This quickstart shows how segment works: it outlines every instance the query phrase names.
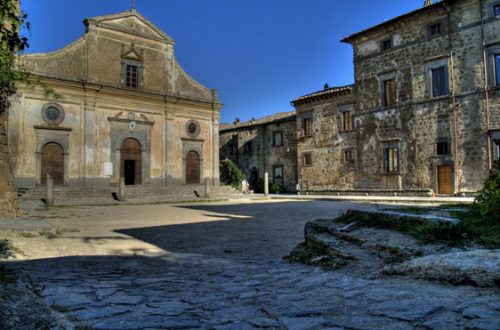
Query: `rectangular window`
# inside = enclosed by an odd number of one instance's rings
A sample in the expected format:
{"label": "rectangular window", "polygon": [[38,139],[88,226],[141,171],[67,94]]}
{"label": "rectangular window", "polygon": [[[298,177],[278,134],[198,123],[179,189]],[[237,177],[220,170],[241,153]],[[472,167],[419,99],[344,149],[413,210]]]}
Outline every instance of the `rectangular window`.
{"label": "rectangular window", "polygon": [[126,67],[126,85],[127,87],[136,88],[138,87],[138,67],[134,65],[131,65],[127,64]]}
{"label": "rectangular window", "polygon": [[273,135],[273,146],[281,146],[283,145],[282,132],[274,132]]}
{"label": "rectangular window", "polygon": [[345,131],[351,130],[353,129],[352,112],[350,111],[343,111],[342,114],[342,130]]}
{"label": "rectangular window", "polygon": [[383,104],[384,106],[389,108],[394,106],[396,102],[396,96],[395,83],[394,79],[390,79],[383,82]]}
{"label": "rectangular window", "polygon": [[447,67],[443,66],[431,70],[432,84],[433,97],[446,95],[449,93],[448,88],[446,69],[446,68]]}
{"label": "rectangular window", "polygon": [[306,153],[304,154],[303,155],[303,166],[311,166],[312,164],[312,154],[310,153]]}
{"label": "rectangular window", "polygon": [[273,177],[275,180],[279,180],[283,179],[283,167],[282,165],[278,165],[273,167]]}
{"label": "rectangular window", "polygon": [[392,39],[386,39],[381,42],[381,49],[383,50],[387,50],[391,48],[392,48]]}
{"label": "rectangular window", "polygon": [[352,149],[347,149],[343,151],[344,157],[344,162],[347,163],[354,163],[354,150]]}
{"label": "rectangular window", "polygon": [[435,23],[437,24],[432,24],[430,27],[430,35],[432,36],[441,34],[443,30],[442,25],[441,23]]}
{"label": "rectangular window", "polygon": [[312,118],[304,118],[302,123],[303,125],[302,127],[303,131],[303,135],[306,136],[311,136],[312,134]]}
{"label": "rectangular window", "polygon": [[448,142],[438,142],[436,145],[436,154],[439,155],[448,155],[449,153],[449,146]]}
{"label": "rectangular window", "polygon": [[493,8],[494,12],[494,16],[496,17],[500,17],[500,5],[495,5]]}
{"label": "rectangular window", "polygon": [[252,142],[250,141],[248,142],[244,145],[244,152],[247,154],[251,154],[252,152]]}
{"label": "rectangular window", "polygon": [[495,84],[496,86],[500,86],[500,54],[496,54],[494,55],[495,69]]}
{"label": "rectangular window", "polygon": [[398,172],[399,170],[399,152],[398,148],[392,147],[384,149],[384,154],[385,172],[390,173]]}
{"label": "rectangular window", "polygon": [[493,153],[493,160],[498,161],[500,161],[500,138],[498,139],[494,139],[492,144],[493,150],[492,155]]}

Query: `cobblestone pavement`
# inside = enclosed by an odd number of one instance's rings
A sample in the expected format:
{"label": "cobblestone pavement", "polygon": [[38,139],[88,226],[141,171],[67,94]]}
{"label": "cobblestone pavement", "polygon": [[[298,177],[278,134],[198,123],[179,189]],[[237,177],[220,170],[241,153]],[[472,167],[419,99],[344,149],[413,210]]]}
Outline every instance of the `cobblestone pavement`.
{"label": "cobblestone pavement", "polygon": [[500,292],[496,289],[483,289],[465,286],[460,287],[391,277],[385,278],[364,278],[351,276],[342,272],[324,272],[317,268],[287,263],[275,258],[230,258],[183,254],[168,254],[161,257],[114,256],[72,257],[19,262],[11,265],[19,273],[29,273],[35,286],[39,287],[44,301],[67,320],[65,328],[88,326],[93,329],[249,329],[260,328],[283,329],[415,329],[498,329],[500,324]]}
{"label": "cobblestone pavement", "polygon": [[317,217],[334,217],[348,208],[373,208],[368,205],[318,201],[312,202],[240,202],[216,203],[204,205],[158,205],[103,207],[58,208],[44,212],[32,214],[33,218],[42,216],[59,231],[56,236],[13,237],[12,242],[22,249],[27,260],[8,262],[5,266],[14,269],[21,279],[30,279],[35,292],[57,313],[61,328],[101,329],[337,329],[500,329],[500,290],[442,284],[397,277],[382,277],[366,274],[358,276],[346,271],[325,272],[317,268],[284,262],[280,259],[303,239],[304,222]]}

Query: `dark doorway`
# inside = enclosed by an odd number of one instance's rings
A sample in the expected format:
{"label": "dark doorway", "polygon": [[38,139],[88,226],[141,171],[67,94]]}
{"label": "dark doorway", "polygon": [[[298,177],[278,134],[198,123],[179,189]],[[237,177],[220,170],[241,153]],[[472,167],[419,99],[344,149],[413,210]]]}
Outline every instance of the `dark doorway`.
{"label": "dark doorway", "polygon": [[258,185],[259,173],[257,168],[255,167],[254,166],[251,170],[249,181],[249,185],[251,190],[257,191],[258,189]]}
{"label": "dark doorway", "polygon": [[142,183],[142,163],[141,154],[142,152],[140,143],[136,140],[132,138],[127,138],[122,142],[121,149],[121,157],[120,172],[120,176],[125,178],[125,185],[137,185]]}
{"label": "dark doorway", "polygon": [[47,173],[53,178],[54,185],[62,185],[64,182],[64,165],[63,148],[59,144],[55,143],[48,143],[42,148],[41,157],[41,183],[46,184]]}
{"label": "dark doorway", "polygon": [[189,151],[186,157],[186,183],[189,184],[199,184],[200,182],[200,158],[197,152],[193,151]]}
{"label": "dark doorway", "polygon": [[128,185],[134,185],[135,183],[135,160],[124,160],[124,172],[125,184]]}

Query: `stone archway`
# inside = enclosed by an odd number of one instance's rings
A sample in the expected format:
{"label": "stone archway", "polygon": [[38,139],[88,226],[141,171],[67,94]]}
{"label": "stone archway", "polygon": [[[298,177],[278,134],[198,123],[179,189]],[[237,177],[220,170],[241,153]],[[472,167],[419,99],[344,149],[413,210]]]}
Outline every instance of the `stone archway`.
{"label": "stone archway", "polygon": [[44,184],[46,183],[47,175],[48,174],[52,177],[55,185],[60,185],[64,184],[64,153],[63,149],[60,145],[56,143],[51,142],[46,144],[42,147],[41,154],[41,183]]}
{"label": "stone archway", "polygon": [[120,177],[124,177],[126,185],[138,185],[142,183],[142,151],[141,144],[136,139],[132,138],[127,138],[122,142],[120,150]]}
{"label": "stone archway", "polygon": [[200,167],[200,159],[199,154],[195,151],[192,150],[187,153],[186,158],[186,184],[200,184],[200,176],[201,172]]}

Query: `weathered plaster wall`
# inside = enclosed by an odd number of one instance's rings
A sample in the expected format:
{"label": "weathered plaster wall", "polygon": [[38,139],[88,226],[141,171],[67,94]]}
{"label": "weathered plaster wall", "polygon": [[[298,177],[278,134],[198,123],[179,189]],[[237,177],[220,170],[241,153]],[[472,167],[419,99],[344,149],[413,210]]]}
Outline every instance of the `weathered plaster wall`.
{"label": "weathered plaster wall", "polygon": [[[51,92],[48,96],[39,87],[21,86],[19,95],[13,98],[13,105],[10,114],[9,146],[15,166],[15,176],[20,186],[32,186],[40,183],[40,149],[48,142],[57,142],[63,146],[65,155],[65,184],[104,185],[117,184],[119,180],[121,142],[130,136],[140,142],[142,163],[142,185],[185,184],[185,155],[192,149],[198,152],[201,158],[201,183],[204,178],[212,178],[213,184],[218,184],[218,140],[214,141],[218,127],[219,112],[222,106],[218,101],[216,93],[196,82],[184,72],[175,59],[173,49],[174,41],[133,10],[115,15],[92,18],[85,21],[87,33],[74,43],[54,53],[26,55],[22,57],[27,69],[39,77]],[[124,86],[122,60],[133,57],[140,63],[139,88],[128,88]],[[42,119],[42,108],[50,103],[56,103],[65,113],[64,122],[51,126]],[[197,137],[187,136],[186,123],[190,120],[196,120],[201,128]],[[113,167],[113,175],[106,175],[104,171],[105,165],[110,163]],[[135,127],[128,126],[133,120]]]}

